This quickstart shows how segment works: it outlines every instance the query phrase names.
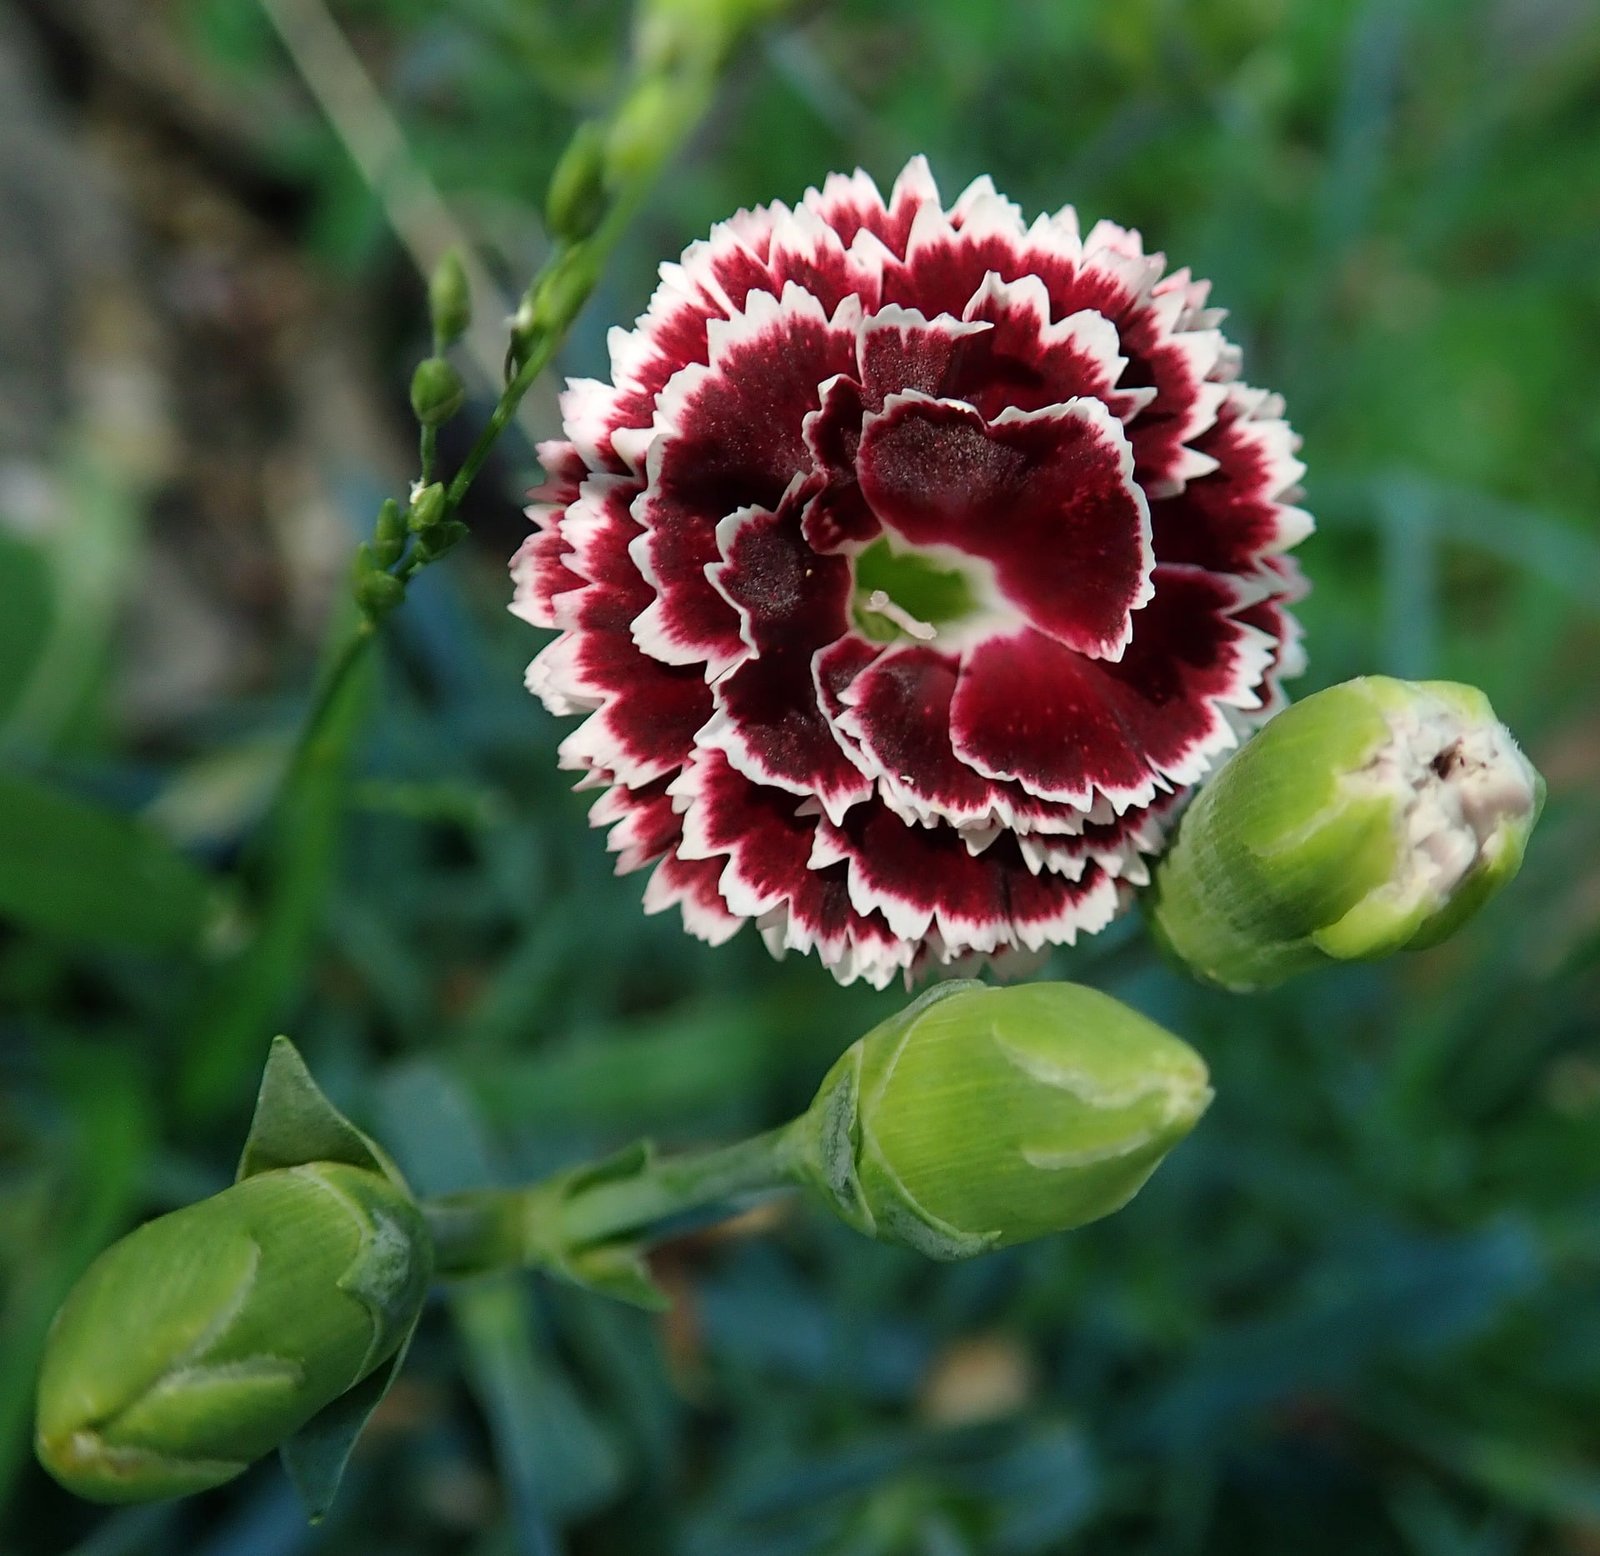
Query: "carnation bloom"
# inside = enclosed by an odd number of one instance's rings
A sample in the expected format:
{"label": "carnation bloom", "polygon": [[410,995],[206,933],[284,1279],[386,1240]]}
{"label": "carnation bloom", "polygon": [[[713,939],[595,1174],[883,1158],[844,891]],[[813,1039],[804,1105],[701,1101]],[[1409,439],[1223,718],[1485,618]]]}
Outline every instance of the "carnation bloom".
{"label": "carnation bloom", "polygon": [[753,918],[774,952],[814,950],[842,982],[1035,951],[1103,928],[1141,883],[1184,794],[1281,701],[1278,679],[1301,668],[1297,628],[1287,609],[1302,587],[1288,550],[1311,528],[1294,501],[1302,468],[1278,398],[1245,386],[1204,284],[1144,253],[1138,234],[1102,221],[1084,236],[1070,207],[1029,224],[983,177],[946,210],[920,157],[883,197],[867,175],[833,176],[799,203],[742,211],[661,271],[662,282],[636,328],[610,334],[612,381],[573,380],[562,398],[566,438],[540,447],[549,478],[530,513],[538,527],[514,560],[516,614],[560,633],[531,663],[527,682],[553,713],[588,715],[561,745],[560,762],[603,791],[592,810],[624,872],[652,865],[646,909],[679,906],[689,931],[717,943]]}

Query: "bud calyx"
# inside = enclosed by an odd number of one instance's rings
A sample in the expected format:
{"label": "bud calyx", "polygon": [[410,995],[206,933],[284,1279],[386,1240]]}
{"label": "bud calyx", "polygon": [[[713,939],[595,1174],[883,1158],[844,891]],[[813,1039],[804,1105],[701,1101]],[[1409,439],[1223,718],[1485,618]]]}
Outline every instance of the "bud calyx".
{"label": "bud calyx", "polygon": [[830,1072],[800,1127],[805,1136],[804,1173],[844,1220],[870,1236],[906,1244],[935,1258],[954,1259],[1074,1227],[1108,1214],[1126,1203],[1204,1112],[1211,1095],[1205,1064],[1188,1047],[1114,998],[1070,983],[1000,988],[957,981],[938,986],[852,1046]]}

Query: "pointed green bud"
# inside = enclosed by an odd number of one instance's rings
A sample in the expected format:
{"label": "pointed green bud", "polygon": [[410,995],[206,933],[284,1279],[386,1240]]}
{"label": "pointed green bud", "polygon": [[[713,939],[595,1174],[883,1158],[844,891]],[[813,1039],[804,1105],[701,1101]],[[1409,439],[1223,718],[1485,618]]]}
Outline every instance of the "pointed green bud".
{"label": "pointed green bud", "polygon": [[514,332],[520,331],[530,343],[534,329],[561,332],[577,316],[592,291],[596,277],[595,257],[579,249],[567,249],[538,277],[513,323]]}
{"label": "pointed green bud", "polygon": [[710,89],[706,79],[663,78],[649,77],[636,86],[618,110],[607,135],[605,151],[608,185],[615,189],[651,176],[703,111]]}
{"label": "pointed green bud", "polygon": [[459,253],[453,249],[446,253],[435,268],[429,280],[429,309],[434,338],[440,348],[446,347],[460,338],[471,324],[470,293],[463,263]]}
{"label": "pointed green bud", "polygon": [[851,1046],[826,1077],[812,1106],[796,1125],[803,1173],[846,1222],[872,1237],[908,1245],[934,1258],[955,1259],[1082,1225],[1124,1206],[1201,1116],[1212,1098],[1205,1064],[1189,1047],[1118,1001],[1084,986],[1045,983],[1002,988],[953,981],[936,987]]}
{"label": "pointed green bud", "polygon": [[40,1462],[69,1490],[97,1501],[139,1501],[188,1494],[222,1483],[280,1444],[396,1354],[416,1321],[431,1271],[430,1245],[420,1214],[408,1195],[382,1174],[336,1161],[259,1172],[214,1197],[147,1223],[100,1256],[77,1284],[50,1329],[40,1380],[36,1440]]}
{"label": "pointed green bud", "polygon": [[1544,798],[1544,784],[1479,690],[1449,682],[1413,683],[1372,675],[1315,694],[1279,714],[1226,763],[1195,800],[1157,871],[1146,903],[1157,938],[1197,976],[1237,990],[1266,987],[1330,960],[1367,959],[1437,943],[1461,925],[1516,874]]}
{"label": "pointed green bud", "polygon": [[369,552],[375,566],[386,570],[399,560],[404,548],[406,524],[398,504],[393,498],[386,498],[380,507],[374,526],[374,532]]}
{"label": "pointed green bud", "polygon": [[550,180],[546,202],[546,228],[551,238],[570,243],[581,242],[594,232],[604,217],[608,202],[604,184],[606,166],[604,135],[600,127],[591,121],[580,124],[558,162]]}
{"label": "pointed green bud", "polygon": [[408,517],[408,526],[412,532],[420,535],[438,526],[446,517],[447,501],[445,490],[441,483],[435,482],[415,492]]}
{"label": "pointed green bud", "polygon": [[445,358],[434,356],[423,360],[414,371],[410,392],[412,409],[418,422],[425,427],[436,427],[451,419],[460,409],[465,399],[465,387],[457,370]]}

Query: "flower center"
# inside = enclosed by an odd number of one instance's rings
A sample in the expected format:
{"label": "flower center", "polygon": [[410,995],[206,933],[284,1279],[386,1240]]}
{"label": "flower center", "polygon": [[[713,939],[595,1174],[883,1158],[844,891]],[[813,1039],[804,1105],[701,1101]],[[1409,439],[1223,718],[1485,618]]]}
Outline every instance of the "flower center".
{"label": "flower center", "polygon": [[905,638],[932,642],[942,629],[961,623],[980,611],[981,592],[974,579],[959,565],[943,566],[920,549],[893,550],[887,539],[880,538],[856,557],[853,611],[859,631],[874,641],[887,642]]}

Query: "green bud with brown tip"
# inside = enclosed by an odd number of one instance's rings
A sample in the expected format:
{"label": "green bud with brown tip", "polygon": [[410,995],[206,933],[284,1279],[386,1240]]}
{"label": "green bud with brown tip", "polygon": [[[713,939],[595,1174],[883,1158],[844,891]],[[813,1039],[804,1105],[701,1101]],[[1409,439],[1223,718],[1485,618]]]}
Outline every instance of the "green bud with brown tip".
{"label": "green bud with brown tip", "polygon": [[997,988],[970,981],[941,984],[852,1045],[828,1074],[807,1114],[798,1122],[804,1175],[848,1223],[870,1236],[911,1246],[934,1258],[955,1259],[1073,1228],[1124,1206],[1203,1114],[1212,1096],[1205,1064],[1187,1045],[1108,995],[1078,985],[1046,983]]}
{"label": "green bud with brown tip", "polygon": [[1455,931],[1516,874],[1543,802],[1544,783],[1477,689],[1449,682],[1412,683],[1371,675],[1327,689],[1279,713],[1226,763],[1194,800],[1156,874],[1145,904],[1157,938],[1197,976],[1239,991],[1264,987],[1331,961],[1375,958],[1436,943]]}

